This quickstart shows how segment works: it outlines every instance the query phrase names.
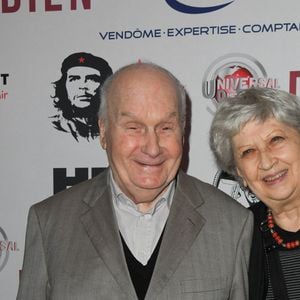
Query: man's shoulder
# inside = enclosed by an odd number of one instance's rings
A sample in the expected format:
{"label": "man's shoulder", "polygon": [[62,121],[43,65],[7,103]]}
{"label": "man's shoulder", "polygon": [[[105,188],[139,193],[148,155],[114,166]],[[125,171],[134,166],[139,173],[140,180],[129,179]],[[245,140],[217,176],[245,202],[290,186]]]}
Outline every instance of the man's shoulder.
{"label": "man's shoulder", "polygon": [[180,180],[179,188],[181,189],[181,193],[186,195],[186,198],[195,211],[197,211],[205,221],[208,226],[206,228],[214,227],[215,228],[223,228],[224,232],[230,232],[230,234],[238,235],[245,226],[247,227],[247,231],[252,231],[253,223],[253,219],[252,212],[237,201],[211,184],[202,181],[192,176],[184,174],[179,174],[179,182]]}
{"label": "man's shoulder", "polygon": [[[190,190],[192,194],[191,188],[195,188],[199,194],[202,199],[201,199],[204,203],[204,205],[210,207],[214,207],[218,209],[232,209],[240,211],[244,211],[248,215],[249,211],[237,201],[224,192],[219,189],[211,184],[203,181],[193,176],[189,175],[182,173],[184,174],[180,174],[183,182],[184,186],[190,185]],[[197,195],[195,194],[192,196],[197,197]]]}

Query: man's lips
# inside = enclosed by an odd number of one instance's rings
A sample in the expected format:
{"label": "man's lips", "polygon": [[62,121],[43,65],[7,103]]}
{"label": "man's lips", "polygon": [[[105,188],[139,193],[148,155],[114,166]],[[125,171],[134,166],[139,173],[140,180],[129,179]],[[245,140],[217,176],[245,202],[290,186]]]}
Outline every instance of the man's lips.
{"label": "man's lips", "polygon": [[92,95],[88,94],[83,94],[85,95],[78,95],[75,97],[81,101],[90,101],[92,99]]}
{"label": "man's lips", "polygon": [[158,167],[160,166],[165,162],[161,160],[157,161],[134,161],[138,164],[142,166],[149,167]]}

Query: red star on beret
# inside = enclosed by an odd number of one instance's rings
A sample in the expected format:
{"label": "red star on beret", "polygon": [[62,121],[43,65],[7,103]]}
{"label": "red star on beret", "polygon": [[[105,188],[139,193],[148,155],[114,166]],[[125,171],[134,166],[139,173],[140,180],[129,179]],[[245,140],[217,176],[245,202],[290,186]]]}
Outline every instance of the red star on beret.
{"label": "red star on beret", "polygon": [[79,63],[84,63],[85,62],[85,58],[84,57],[80,57],[79,59]]}

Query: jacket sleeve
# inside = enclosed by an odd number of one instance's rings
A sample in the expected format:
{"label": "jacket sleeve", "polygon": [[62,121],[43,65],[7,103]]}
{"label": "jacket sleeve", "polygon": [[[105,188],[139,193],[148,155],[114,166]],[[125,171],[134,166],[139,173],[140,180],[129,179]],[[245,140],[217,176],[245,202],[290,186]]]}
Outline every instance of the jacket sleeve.
{"label": "jacket sleeve", "polygon": [[249,211],[249,214],[242,228],[239,240],[237,246],[235,264],[230,296],[229,299],[232,300],[245,300],[249,299],[248,275],[249,261],[251,245],[253,232],[253,217],[252,212]]}
{"label": "jacket sleeve", "polygon": [[17,300],[42,300],[47,299],[47,290],[49,289],[48,282],[48,278],[44,247],[43,242],[42,234],[38,217],[35,210],[34,206],[29,210],[26,234],[25,248],[24,257],[19,286],[17,297]]}

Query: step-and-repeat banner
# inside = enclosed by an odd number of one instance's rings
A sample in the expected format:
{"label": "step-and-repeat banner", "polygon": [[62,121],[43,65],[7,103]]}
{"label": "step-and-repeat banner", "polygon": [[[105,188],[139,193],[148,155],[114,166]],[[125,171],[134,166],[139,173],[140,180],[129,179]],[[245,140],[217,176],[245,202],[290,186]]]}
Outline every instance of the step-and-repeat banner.
{"label": "step-and-repeat banner", "polygon": [[0,154],[0,189],[1,193],[0,212],[0,299],[15,299],[23,256],[27,213],[31,205],[59,191],[98,174],[107,164],[106,155],[100,147],[94,113],[99,107],[99,88],[106,77],[123,65],[139,61],[150,61],[163,66],[175,74],[188,90],[191,101],[191,126],[189,134],[189,145],[186,149],[185,164],[188,173],[219,187],[245,206],[257,201],[254,195],[247,194],[226,174],[216,168],[208,143],[208,131],[215,109],[225,96],[232,96],[239,90],[253,86],[273,87],[300,94],[300,61],[299,57],[300,33],[299,0],[284,1],[264,0],[155,0],[151,1],[131,0],[1,0],[0,5]]}

